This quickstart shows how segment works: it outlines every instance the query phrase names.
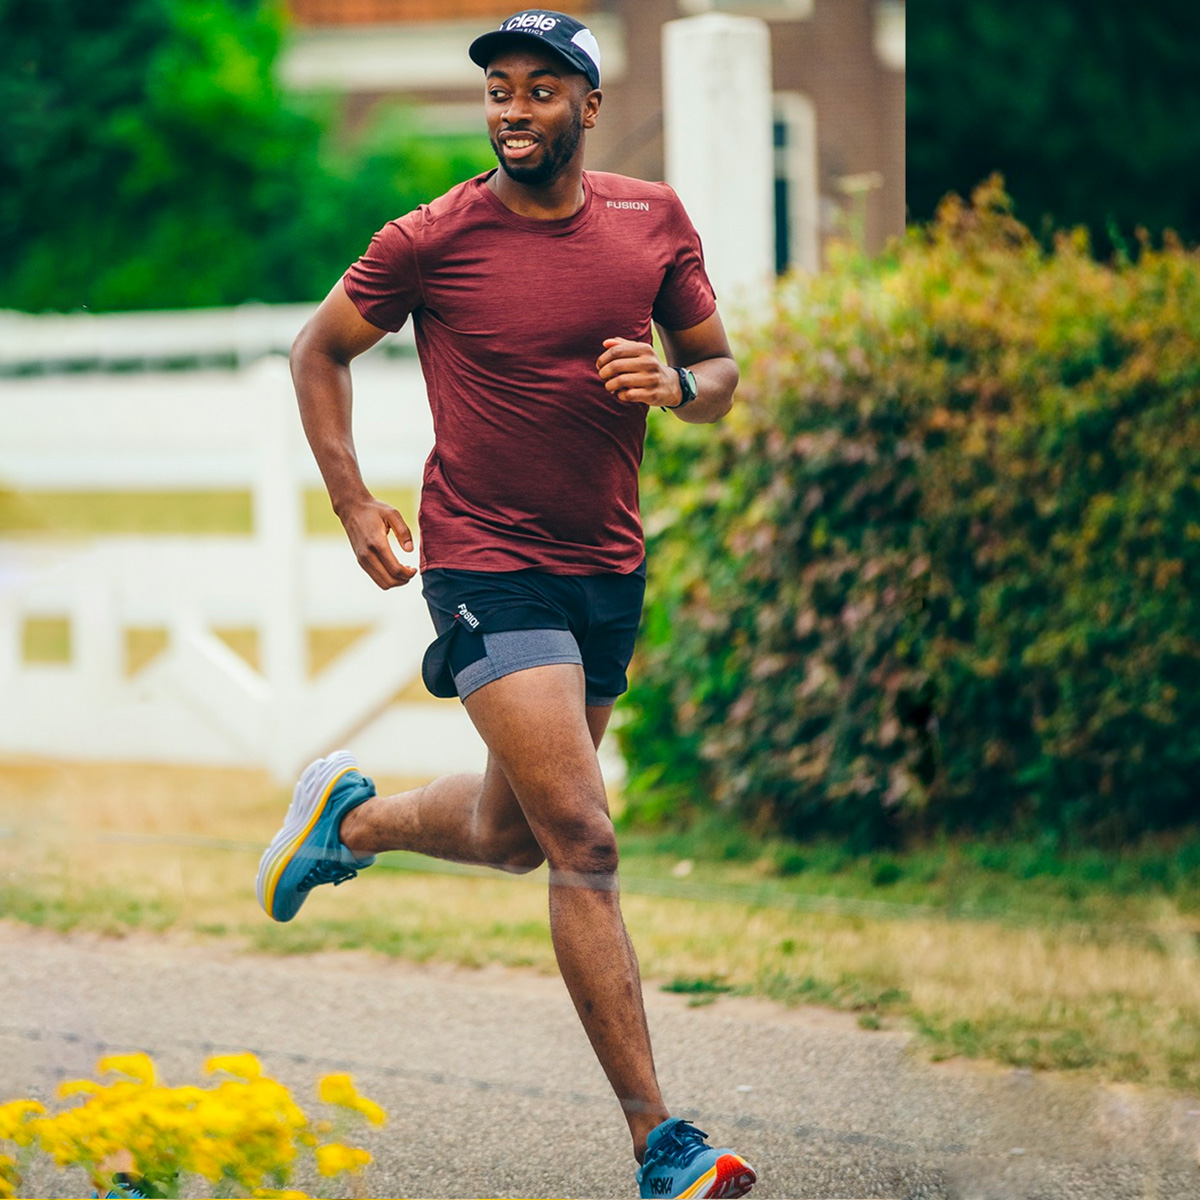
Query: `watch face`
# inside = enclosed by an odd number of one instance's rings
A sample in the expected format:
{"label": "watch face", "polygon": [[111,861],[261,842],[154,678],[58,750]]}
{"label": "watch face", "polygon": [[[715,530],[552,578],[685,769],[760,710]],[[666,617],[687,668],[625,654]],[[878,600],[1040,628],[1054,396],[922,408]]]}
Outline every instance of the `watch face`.
{"label": "watch face", "polygon": [[685,369],[681,375],[684,397],[684,402],[688,402],[695,398],[698,390],[697,382],[692,371]]}

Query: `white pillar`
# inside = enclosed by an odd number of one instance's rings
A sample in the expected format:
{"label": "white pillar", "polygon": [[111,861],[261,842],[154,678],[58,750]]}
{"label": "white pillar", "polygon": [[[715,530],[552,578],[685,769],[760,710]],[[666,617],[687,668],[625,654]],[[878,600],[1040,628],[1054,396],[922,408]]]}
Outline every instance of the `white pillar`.
{"label": "white pillar", "polygon": [[668,22],[663,28],[664,125],[667,180],[678,193],[703,241],[707,267],[724,311],[757,311],[765,301],[774,277],[774,213],[772,71],[769,28],[762,20],[714,13]]}

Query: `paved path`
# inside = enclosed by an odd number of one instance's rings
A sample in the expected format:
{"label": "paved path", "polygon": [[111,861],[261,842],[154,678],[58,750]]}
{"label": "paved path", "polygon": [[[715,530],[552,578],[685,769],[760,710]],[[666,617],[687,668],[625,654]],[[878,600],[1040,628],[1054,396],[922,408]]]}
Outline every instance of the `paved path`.
{"label": "paved path", "polygon": [[[51,1092],[57,1079],[89,1074],[98,1049],[148,1049],[171,1082],[195,1082],[205,1053],[250,1048],[303,1100],[318,1074],[343,1068],[392,1114],[389,1124],[367,1141],[378,1158],[369,1177],[370,1195],[385,1197],[608,1197],[633,1195],[632,1166],[621,1122],[560,981],[512,972],[425,968],[359,955],[270,958],[138,937],[120,941],[59,937],[0,924],[0,1099]],[[1200,1100],[992,1068],[924,1064],[902,1034],[862,1032],[845,1016],[726,998],[701,1009],[651,989],[647,1001],[667,1100],[723,1142],[732,1142],[761,1172],[755,1198],[903,1197],[907,1200],[1200,1200]],[[31,1180],[43,1197],[79,1196],[79,1182],[48,1174]]]}

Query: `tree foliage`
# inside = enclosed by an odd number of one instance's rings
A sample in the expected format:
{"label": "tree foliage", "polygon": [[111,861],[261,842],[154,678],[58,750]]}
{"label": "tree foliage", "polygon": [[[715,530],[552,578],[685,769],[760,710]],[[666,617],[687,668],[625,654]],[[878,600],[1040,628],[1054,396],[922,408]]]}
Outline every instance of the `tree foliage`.
{"label": "tree foliage", "polygon": [[948,200],[930,230],[915,230],[887,261],[842,260],[821,277],[794,281],[781,292],[775,316],[748,348],[740,404],[716,429],[654,431],[645,494],[652,574],[645,630],[621,736],[631,763],[634,810],[649,818],[718,804],[794,835],[834,832],[866,846],[930,828],[1050,829],[1114,838],[1194,820],[1200,789],[1200,694],[1189,684],[1200,664],[1200,258],[1172,243],[1109,267],[1094,261],[1084,232],[1061,235],[1049,253],[1011,215],[1008,198],[992,183],[969,206]]}
{"label": "tree foliage", "polygon": [[0,0],[0,306],[30,309],[117,309],[314,299],[323,293],[378,226],[484,166],[487,147],[482,139],[444,145],[432,154],[395,113],[385,114],[360,144],[346,145],[332,106],[306,110],[280,96],[273,73],[284,27],[279,10],[256,0]]}
{"label": "tree foliage", "polygon": [[1200,42],[1200,7],[1191,0],[1151,0],[1132,9],[1124,0],[1095,0],[1085,5],[1028,0],[911,0],[908,10],[907,117],[907,196],[913,220],[927,220],[948,191],[964,194],[995,170],[1003,174],[1019,215],[1035,228],[1086,224],[1102,253],[1132,242],[1140,225],[1156,236],[1170,228],[1194,243],[1200,234],[1200,73],[1196,71],[1195,48]]}

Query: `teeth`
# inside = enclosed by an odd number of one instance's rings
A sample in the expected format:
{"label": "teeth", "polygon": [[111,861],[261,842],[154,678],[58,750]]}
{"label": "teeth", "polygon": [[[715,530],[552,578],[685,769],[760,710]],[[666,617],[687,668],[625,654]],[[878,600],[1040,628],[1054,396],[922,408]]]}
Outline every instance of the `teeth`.
{"label": "teeth", "polygon": [[506,142],[507,147],[515,149],[521,149],[526,148],[534,144],[533,139],[508,139]]}

